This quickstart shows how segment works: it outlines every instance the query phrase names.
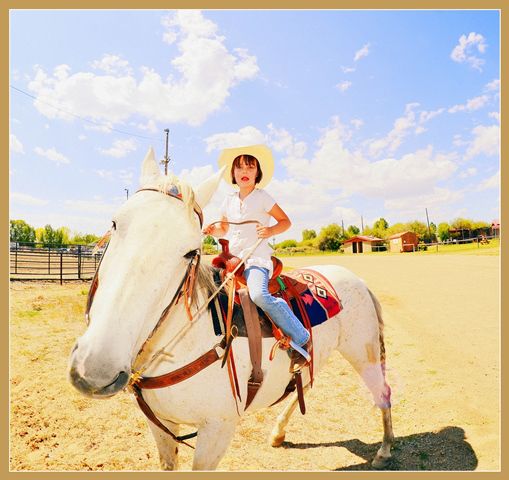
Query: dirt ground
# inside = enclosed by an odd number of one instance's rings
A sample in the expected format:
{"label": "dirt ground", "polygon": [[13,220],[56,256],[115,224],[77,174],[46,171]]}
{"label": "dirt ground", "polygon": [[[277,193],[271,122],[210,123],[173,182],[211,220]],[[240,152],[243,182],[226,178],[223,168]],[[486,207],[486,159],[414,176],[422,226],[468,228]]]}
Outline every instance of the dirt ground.
{"label": "dirt ground", "polygon": [[[500,469],[500,369],[499,256],[394,254],[388,255],[302,257],[284,258],[284,264],[290,267],[336,262],[350,269],[364,279],[380,300],[384,311],[388,377],[393,393],[393,421],[396,440],[391,470],[466,470],[491,471]],[[77,282],[61,286],[57,283],[11,282],[10,375],[10,471],[87,470],[159,470],[158,454],[142,414],[126,392],[104,401],[84,398],[66,380],[67,360],[74,341],[85,329],[83,314],[88,284]],[[303,470],[307,471],[366,470],[382,439],[381,418],[366,389],[347,362],[335,353],[306,397],[307,412],[304,417],[297,411],[288,426],[286,440],[281,448],[273,449],[266,440],[283,405],[249,414],[241,422],[231,446],[219,466],[219,470],[232,471],[260,470],[269,471]],[[192,450],[182,446],[180,469],[190,470]]]}

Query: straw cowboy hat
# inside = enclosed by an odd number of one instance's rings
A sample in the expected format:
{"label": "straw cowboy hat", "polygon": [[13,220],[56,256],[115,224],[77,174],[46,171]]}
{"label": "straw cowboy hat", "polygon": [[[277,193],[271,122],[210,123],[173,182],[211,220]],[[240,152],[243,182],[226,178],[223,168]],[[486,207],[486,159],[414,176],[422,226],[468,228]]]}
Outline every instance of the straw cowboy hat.
{"label": "straw cowboy hat", "polygon": [[222,151],[218,160],[219,167],[227,166],[224,172],[224,179],[231,185],[233,185],[231,175],[231,167],[235,158],[240,155],[244,154],[253,156],[258,160],[263,176],[261,182],[256,186],[259,188],[264,188],[270,181],[274,172],[274,162],[271,150],[266,145],[251,145],[253,146],[248,146],[233,148],[227,148]]}

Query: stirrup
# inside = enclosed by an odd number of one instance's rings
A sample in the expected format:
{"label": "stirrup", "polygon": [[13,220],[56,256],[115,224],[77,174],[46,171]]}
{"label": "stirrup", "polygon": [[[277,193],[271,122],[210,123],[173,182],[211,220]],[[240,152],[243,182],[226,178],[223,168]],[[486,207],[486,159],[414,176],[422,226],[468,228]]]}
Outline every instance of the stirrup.
{"label": "stirrup", "polygon": [[311,363],[311,354],[306,350],[306,346],[310,350],[310,340],[303,346],[299,346],[292,341],[290,341],[290,345],[293,349],[293,352],[291,354],[291,361],[289,371],[290,373],[294,373],[298,372]]}

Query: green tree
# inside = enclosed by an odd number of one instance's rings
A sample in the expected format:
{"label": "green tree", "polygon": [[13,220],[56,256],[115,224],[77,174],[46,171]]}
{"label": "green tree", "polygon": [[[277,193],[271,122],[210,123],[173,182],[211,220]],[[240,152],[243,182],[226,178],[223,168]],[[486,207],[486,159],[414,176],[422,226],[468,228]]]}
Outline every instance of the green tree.
{"label": "green tree", "polygon": [[96,243],[100,238],[99,236],[92,234],[88,234],[74,233],[72,237],[69,241],[70,244],[79,245],[88,245]]}
{"label": "green tree", "polygon": [[408,223],[408,230],[413,232],[417,234],[418,236],[422,238],[426,236],[427,232],[427,225],[420,221],[416,220],[413,221]]}
{"label": "green tree", "polygon": [[30,225],[23,220],[10,220],[10,241],[12,242],[27,243],[33,245],[36,239],[35,229]]}
{"label": "green tree", "polygon": [[360,229],[356,226],[352,225],[349,225],[345,233],[345,236],[348,238],[354,237],[360,233]]}
{"label": "green tree", "polygon": [[383,218],[381,217],[379,220],[375,221],[374,226],[373,224],[373,229],[380,230],[387,230],[389,226],[388,222]]}
{"label": "green tree", "polygon": [[316,239],[315,238],[317,237],[316,231],[312,229],[306,229],[302,231],[302,237],[303,241]]}
{"label": "green tree", "polygon": [[42,232],[41,238],[42,244],[43,242],[44,247],[61,247],[63,244],[64,234],[64,230],[60,228],[55,230],[51,225],[47,224]]}
{"label": "green tree", "polygon": [[334,223],[320,229],[320,233],[317,238],[317,245],[319,249],[323,251],[328,250],[336,251],[340,248],[341,244],[342,234],[342,230],[340,226]]}
{"label": "green tree", "polygon": [[444,222],[443,222],[438,225],[437,235],[440,240],[440,241],[444,242],[450,238],[450,233],[449,231],[451,227],[448,223]]}

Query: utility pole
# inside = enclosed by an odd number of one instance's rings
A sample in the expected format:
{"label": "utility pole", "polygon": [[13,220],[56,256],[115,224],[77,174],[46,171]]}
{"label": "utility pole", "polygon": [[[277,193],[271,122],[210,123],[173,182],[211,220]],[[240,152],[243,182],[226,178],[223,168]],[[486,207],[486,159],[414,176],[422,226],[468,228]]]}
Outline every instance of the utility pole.
{"label": "utility pole", "polygon": [[165,148],[165,155],[164,159],[159,163],[164,164],[165,170],[165,175],[167,175],[168,164],[170,160],[169,156],[168,155],[168,143],[169,129],[164,129],[165,135],[166,133]]}
{"label": "utility pole", "polygon": [[344,238],[345,236],[344,225],[343,218],[341,222],[342,226],[342,234]]}
{"label": "utility pole", "polygon": [[124,189],[126,192],[127,200],[129,197],[129,189],[125,188]]}
{"label": "utility pole", "polygon": [[430,226],[429,221],[428,212],[427,208],[425,208],[427,220],[428,232],[429,241],[431,244],[431,237]]}
{"label": "utility pole", "polygon": [[361,215],[361,234],[365,233],[364,232],[363,218]]}

